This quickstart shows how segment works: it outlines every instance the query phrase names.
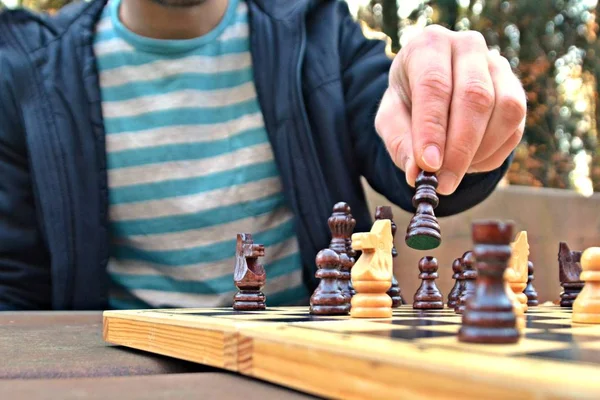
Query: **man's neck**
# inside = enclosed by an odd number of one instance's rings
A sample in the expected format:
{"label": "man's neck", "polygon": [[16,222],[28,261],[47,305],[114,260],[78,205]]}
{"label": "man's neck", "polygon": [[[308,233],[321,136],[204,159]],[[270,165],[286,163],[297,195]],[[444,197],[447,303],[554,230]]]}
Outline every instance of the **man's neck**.
{"label": "man's neck", "polygon": [[158,39],[189,39],[201,36],[209,32],[217,26],[226,12],[228,0],[207,0],[197,6],[179,7],[167,7],[149,0],[121,0],[119,16],[123,24],[132,31],[141,36]]}

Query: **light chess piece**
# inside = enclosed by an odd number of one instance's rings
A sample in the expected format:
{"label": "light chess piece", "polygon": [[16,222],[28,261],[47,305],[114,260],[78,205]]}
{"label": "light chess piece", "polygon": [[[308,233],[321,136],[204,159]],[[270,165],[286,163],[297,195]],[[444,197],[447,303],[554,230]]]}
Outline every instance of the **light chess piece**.
{"label": "light chess piece", "polygon": [[583,288],[576,298],[573,304],[572,321],[576,323],[593,324],[600,324],[600,247],[591,247],[582,252],[580,261],[582,269],[580,278],[584,283]]}
{"label": "light chess piece", "polygon": [[516,326],[519,331],[522,331],[525,327],[526,324],[524,308],[513,290],[509,284],[509,281],[514,281],[518,278],[515,277],[515,271],[511,268],[506,268],[503,278],[504,278],[504,289],[507,295],[513,306],[513,311],[516,317]]}
{"label": "light chess piece", "polygon": [[520,231],[517,235],[514,241],[510,243],[511,251],[511,257],[509,261],[509,267],[513,271],[507,275],[509,285],[515,294],[516,298],[520,303],[524,313],[528,311],[528,300],[527,295],[523,292],[527,285],[528,276],[529,248],[527,233],[526,231]]}
{"label": "light chess piece", "polygon": [[351,271],[352,284],[356,292],[351,301],[351,318],[390,318],[392,314],[392,298],[386,293],[391,286],[392,278],[392,251],[393,242],[390,219],[376,220],[369,233],[356,233],[352,235],[352,245],[355,250],[363,250]]}
{"label": "light chess piece", "polygon": [[[392,236],[394,240],[397,228],[397,227],[393,220],[393,214],[391,206],[377,206],[375,214],[375,220],[385,219],[389,219],[391,224]],[[392,273],[392,283],[390,288],[387,293],[392,299],[392,307],[395,308],[399,307],[403,302],[401,292],[398,281]],[[396,258],[398,254],[396,249],[394,245],[392,248],[392,259]]]}

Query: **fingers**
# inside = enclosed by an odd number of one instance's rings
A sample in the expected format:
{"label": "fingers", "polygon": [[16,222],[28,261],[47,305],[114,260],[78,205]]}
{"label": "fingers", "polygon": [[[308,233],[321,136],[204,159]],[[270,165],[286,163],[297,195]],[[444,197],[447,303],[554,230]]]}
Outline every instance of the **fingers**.
{"label": "fingers", "polygon": [[452,60],[453,79],[454,83],[446,143],[444,150],[444,162],[438,174],[438,192],[443,195],[449,195],[455,190],[469,168],[482,141],[495,105],[495,94],[494,85],[488,67],[487,55],[488,51],[484,38],[480,33],[472,31],[458,33],[453,37]]}
{"label": "fingers", "polygon": [[498,168],[520,142],[525,124],[526,104],[525,92],[506,59],[489,51],[482,35],[476,31],[454,32],[438,26],[429,26],[418,36],[405,45],[393,62],[388,89],[377,116],[376,126],[396,164],[405,171],[407,181],[412,187],[420,170],[436,172],[438,177],[438,194],[447,195],[453,193],[467,172],[483,172]]}
{"label": "fingers", "polygon": [[477,163],[474,163],[469,169],[468,173],[484,172],[491,171],[500,167],[520,142],[522,138],[525,125],[525,119],[523,119],[521,123],[517,128],[499,148],[489,155],[489,157]]}
{"label": "fingers", "polygon": [[[522,136],[526,114],[526,96],[521,84],[513,73],[508,61],[497,52],[489,52],[488,57],[489,70],[494,83],[495,97],[495,107],[491,117],[483,140],[473,159],[472,168],[476,166],[480,168],[485,165],[492,166],[490,170],[498,167],[492,167],[496,164],[485,161],[492,157],[494,161],[503,155],[508,156],[512,149],[505,154],[497,151],[508,142],[518,144]],[[498,166],[504,161],[503,159]]]}
{"label": "fingers", "polygon": [[413,185],[419,169],[434,172],[438,170],[442,164],[446,145],[446,133],[448,125],[448,116],[452,95],[452,49],[449,31],[439,26],[432,26],[425,29],[423,34],[409,42],[401,51],[399,55],[401,63],[399,82],[410,101],[408,105],[412,118],[411,133],[413,152],[413,156],[406,171],[409,184]]}
{"label": "fingers", "polygon": [[413,147],[411,135],[411,120],[409,111],[407,107],[402,101],[394,89],[390,87],[386,91],[383,97],[375,119],[375,126],[376,130],[384,142],[386,147],[394,162],[397,166],[406,172],[409,171],[414,174],[415,166],[413,158]]}

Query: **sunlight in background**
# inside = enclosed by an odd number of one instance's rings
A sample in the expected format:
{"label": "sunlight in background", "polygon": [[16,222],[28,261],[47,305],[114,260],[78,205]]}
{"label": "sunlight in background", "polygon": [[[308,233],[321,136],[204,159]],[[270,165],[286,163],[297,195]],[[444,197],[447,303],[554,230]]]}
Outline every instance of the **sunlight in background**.
{"label": "sunlight in background", "polygon": [[[406,18],[416,9],[423,3],[423,0],[403,0],[398,2],[398,16],[402,19]],[[370,2],[370,0],[345,0],[349,8],[352,15],[356,17],[358,11],[361,6],[367,6]],[[467,0],[467,6],[469,1]]]}
{"label": "sunlight in background", "polygon": [[[517,149],[515,160],[507,176],[510,184],[571,189],[587,196],[595,190],[600,193],[600,150],[598,130],[600,111],[597,107],[597,93],[600,89],[600,43],[595,41],[600,30],[595,9],[600,0],[557,0],[550,5],[550,0],[534,5],[528,1],[494,0],[395,0],[382,2],[391,14],[397,13],[397,19],[384,14],[382,3],[369,0],[345,0],[351,13],[358,20],[366,37],[386,41],[386,52],[390,57],[429,24],[443,23],[455,30],[473,29],[487,32],[491,47],[501,52],[523,79],[529,98],[528,126],[524,139]],[[8,9],[22,5],[38,10],[54,11],[66,0],[0,0]],[[384,31],[395,35],[393,41]]]}
{"label": "sunlight in background", "polygon": [[19,0],[0,0],[7,8],[14,8],[18,6],[19,4]]}
{"label": "sunlight in background", "polygon": [[[388,44],[387,52],[392,56],[428,25],[441,22],[452,25],[453,30],[487,29],[491,47],[502,52],[516,72],[522,75],[524,84],[531,99],[527,133],[518,149],[510,174],[510,183],[539,187],[559,187],[573,190],[584,196],[592,196],[595,188],[600,192],[600,167],[599,144],[596,100],[598,84],[596,70],[600,71],[600,61],[594,61],[598,51],[594,44],[599,29],[595,11],[599,0],[560,0],[553,6],[538,8],[528,4],[506,0],[448,0],[444,2],[423,0],[396,0],[398,20],[386,19],[381,4],[367,0],[346,0],[351,12],[359,21],[367,37],[385,40]],[[399,23],[393,51],[390,46],[391,40],[383,31],[390,32],[395,28],[385,24]],[[454,22],[443,19],[452,7],[450,3],[455,3]],[[533,58],[531,50],[544,49],[537,58]],[[539,39],[533,39],[529,28],[535,29]],[[497,27],[489,29],[495,23]]]}

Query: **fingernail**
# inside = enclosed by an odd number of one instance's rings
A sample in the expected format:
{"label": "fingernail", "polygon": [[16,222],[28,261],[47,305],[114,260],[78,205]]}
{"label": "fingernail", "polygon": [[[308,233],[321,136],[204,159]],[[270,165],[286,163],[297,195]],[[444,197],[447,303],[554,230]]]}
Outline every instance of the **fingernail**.
{"label": "fingernail", "polygon": [[449,171],[441,171],[438,175],[438,190],[437,188],[438,193],[445,195],[449,195],[453,193],[456,188],[458,179],[456,175]]}
{"label": "fingernail", "polygon": [[422,156],[422,160],[430,169],[437,170],[441,167],[441,153],[439,149],[436,145],[428,145],[423,151]]}

